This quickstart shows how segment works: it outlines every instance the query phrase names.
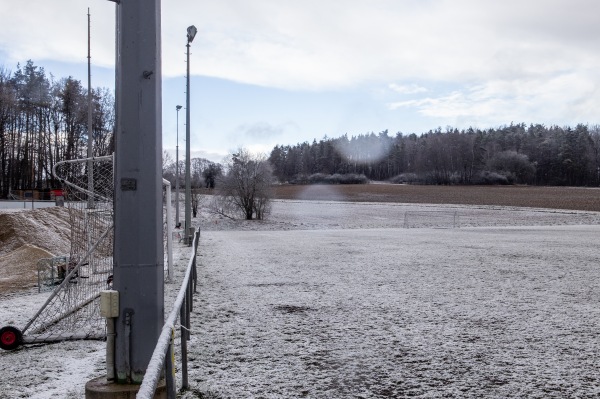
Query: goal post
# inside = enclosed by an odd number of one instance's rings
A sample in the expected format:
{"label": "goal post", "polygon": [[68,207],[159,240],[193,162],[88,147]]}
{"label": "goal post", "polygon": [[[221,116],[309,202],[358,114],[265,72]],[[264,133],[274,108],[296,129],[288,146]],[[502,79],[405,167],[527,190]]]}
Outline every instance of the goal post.
{"label": "goal post", "polygon": [[403,228],[460,228],[460,221],[458,211],[426,211],[406,211],[404,215],[404,219]]}
{"label": "goal post", "polygon": [[[53,175],[63,184],[65,197],[64,205],[68,212],[71,245],[69,253],[59,257],[39,260],[38,269],[38,282],[40,291],[51,291],[49,297],[21,329],[12,328],[19,332],[15,335],[11,329],[3,332],[11,336],[19,337],[17,344],[43,342],[51,342],[80,339],[103,339],[106,335],[105,321],[99,313],[99,301],[100,291],[112,288],[114,227],[114,213],[113,200],[114,196],[113,155],[87,158],[57,162],[53,168]],[[173,224],[170,182],[161,178],[164,191],[163,212],[163,244],[165,248],[165,280],[173,277],[173,251],[172,238]],[[93,176],[88,176],[88,170],[93,172]],[[93,180],[93,184],[88,184],[89,180]]]}

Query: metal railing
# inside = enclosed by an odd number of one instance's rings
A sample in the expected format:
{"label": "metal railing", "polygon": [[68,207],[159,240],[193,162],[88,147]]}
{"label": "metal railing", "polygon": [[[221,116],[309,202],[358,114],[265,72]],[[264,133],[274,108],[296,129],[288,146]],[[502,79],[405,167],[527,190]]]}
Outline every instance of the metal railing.
{"label": "metal railing", "polygon": [[160,380],[161,374],[164,367],[167,392],[167,398],[176,399],[176,383],[173,350],[174,346],[175,324],[179,317],[180,323],[182,390],[188,388],[187,342],[190,338],[190,314],[193,309],[193,295],[196,291],[197,281],[197,272],[196,265],[197,251],[200,234],[199,228],[194,235],[191,257],[178,295],[173,307],[164,325],[149,363],[140,388],[135,399],[152,399]]}

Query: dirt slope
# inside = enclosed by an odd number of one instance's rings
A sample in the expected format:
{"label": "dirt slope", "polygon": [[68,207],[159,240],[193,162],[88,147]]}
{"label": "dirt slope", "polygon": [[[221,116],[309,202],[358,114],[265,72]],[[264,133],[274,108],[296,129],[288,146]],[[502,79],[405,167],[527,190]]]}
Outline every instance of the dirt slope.
{"label": "dirt slope", "polygon": [[8,293],[30,288],[37,286],[37,263],[39,259],[52,257],[54,255],[45,250],[30,244],[26,244],[2,257],[0,257],[0,293]]}
{"label": "dirt slope", "polygon": [[0,293],[12,292],[33,287],[37,284],[37,261],[42,258],[68,253],[70,246],[70,237],[69,216],[67,208],[53,207],[38,210],[8,211],[0,211]]}

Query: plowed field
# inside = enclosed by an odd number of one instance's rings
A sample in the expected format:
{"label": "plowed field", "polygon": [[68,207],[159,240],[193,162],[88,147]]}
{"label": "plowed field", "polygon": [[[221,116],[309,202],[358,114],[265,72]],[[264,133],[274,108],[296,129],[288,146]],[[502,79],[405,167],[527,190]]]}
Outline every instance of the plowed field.
{"label": "plowed field", "polygon": [[325,200],[360,202],[380,202],[477,205],[509,206],[594,211],[600,211],[600,188],[560,187],[506,186],[434,186],[379,184],[369,184],[367,185],[283,185],[275,187],[275,198],[282,199]]}

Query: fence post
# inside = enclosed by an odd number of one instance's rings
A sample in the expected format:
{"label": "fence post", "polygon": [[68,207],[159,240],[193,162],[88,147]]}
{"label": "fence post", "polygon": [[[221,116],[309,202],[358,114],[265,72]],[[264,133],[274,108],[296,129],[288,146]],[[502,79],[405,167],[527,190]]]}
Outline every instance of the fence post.
{"label": "fence post", "polygon": [[181,334],[180,332],[181,348],[182,376],[182,389],[188,389],[188,374],[187,359],[188,361],[187,352],[187,331],[186,310],[187,306],[185,302],[187,302],[187,294],[180,310]]}
{"label": "fence post", "polygon": [[175,377],[174,354],[173,346],[174,342],[174,330],[172,328],[171,333],[170,343],[167,349],[166,357],[165,362],[165,379],[167,391],[167,399],[176,399],[176,382]]}
{"label": "fence post", "polygon": [[197,291],[197,245],[196,248],[194,252],[194,256],[192,270],[193,288],[195,294]]}
{"label": "fence post", "polygon": [[198,292],[197,291],[197,274],[196,261],[194,258],[194,262],[192,270],[193,285],[194,293]]}
{"label": "fence post", "polygon": [[189,295],[189,302],[187,320],[187,337],[189,341],[191,338],[191,314],[193,307],[193,301],[192,282],[190,278],[188,287]]}
{"label": "fence post", "polygon": [[[193,310],[193,290],[192,292],[193,282],[191,278],[188,281],[187,291],[188,297],[188,325],[189,323],[190,314]],[[189,340],[189,336],[188,334],[188,338]],[[189,324],[188,327],[189,329]]]}

